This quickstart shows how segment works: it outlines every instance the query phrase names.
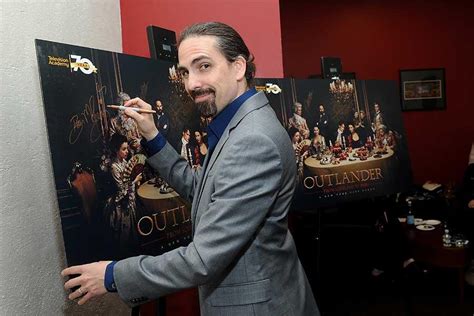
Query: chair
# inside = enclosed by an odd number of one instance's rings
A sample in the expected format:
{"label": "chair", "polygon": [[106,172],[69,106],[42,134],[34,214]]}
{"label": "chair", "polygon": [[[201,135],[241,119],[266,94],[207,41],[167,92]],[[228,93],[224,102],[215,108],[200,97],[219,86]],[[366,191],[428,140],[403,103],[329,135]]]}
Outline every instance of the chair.
{"label": "chair", "polygon": [[78,195],[81,201],[81,208],[82,214],[86,223],[90,225],[92,223],[92,219],[94,218],[97,207],[97,193],[96,184],[93,171],[89,168],[84,168],[80,162],[75,162],[72,169],[71,174],[68,176],[67,181],[70,187],[74,194]]}

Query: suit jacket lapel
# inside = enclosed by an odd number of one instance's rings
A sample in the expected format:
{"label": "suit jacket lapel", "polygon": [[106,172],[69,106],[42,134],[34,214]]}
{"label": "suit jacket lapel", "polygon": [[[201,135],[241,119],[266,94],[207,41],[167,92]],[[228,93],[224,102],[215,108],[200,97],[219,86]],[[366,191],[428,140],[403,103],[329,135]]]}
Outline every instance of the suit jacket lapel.
{"label": "suit jacket lapel", "polygon": [[207,168],[210,157],[209,153],[205,158],[202,166],[203,174],[199,180],[196,189],[197,194],[193,200],[193,202],[191,206],[192,224],[192,233],[194,236],[195,224],[196,220],[197,208],[199,204],[202,192],[202,188],[204,187],[205,180],[207,176],[206,169],[207,171]]}
{"label": "suit jacket lapel", "polygon": [[268,100],[263,92],[259,92],[244,102],[234,116],[221,137],[211,155],[206,156],[203,166],[204,172],[197,189],[198,194],[192,207],[193,211],[193,235],[196,223],[196,218],[198,210],[197,208],[201,199],[202,193],[204,189],[209,172],[212,168],[223,147],[229,138],[231,130],[237,126],[243,118],[251,112],[255,110],[268,104]]}

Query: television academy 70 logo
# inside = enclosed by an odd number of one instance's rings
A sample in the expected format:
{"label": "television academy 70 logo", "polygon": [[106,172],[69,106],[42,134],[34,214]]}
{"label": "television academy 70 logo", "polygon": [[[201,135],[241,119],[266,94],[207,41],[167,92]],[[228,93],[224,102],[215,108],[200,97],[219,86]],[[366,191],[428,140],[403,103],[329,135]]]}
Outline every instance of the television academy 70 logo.
{"label": "television academy 70 logo", "polygon": [[278,94],[282,92],[282,89],[276,84],[270,83],[266,83],[265,86],[255,86],[256,90],[259,91],[263,91],[268,94],[272,93],[274,94]]}
{"label": "television academy 70 logo", "polygon": [[48,55],[48,64],[53,66],[69,68],[71,72],[77,72],[79,69],[83,73],[87,75],[97,72],[97,68],[94,65],[88,58],[84,58],[78,55],[69,55],[69,58],[60,57]]}
{"label": "television academy 70 logo", "polygon": [[71,72],[74,71],[78,71],[79,68],[83,73],[88,75],[92,73],[96,73],[97,69],[90,60],[86,58],[82,58],[81,56],[77,55],[69,55],[70,59],[70,66]]}

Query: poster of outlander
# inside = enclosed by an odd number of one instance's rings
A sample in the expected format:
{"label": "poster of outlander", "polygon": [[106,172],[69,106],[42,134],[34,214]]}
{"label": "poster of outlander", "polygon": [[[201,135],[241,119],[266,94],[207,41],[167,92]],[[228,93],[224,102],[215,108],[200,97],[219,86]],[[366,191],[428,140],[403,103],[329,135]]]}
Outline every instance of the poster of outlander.
{"label": "poster of outlander", "polygon": [[189,243],[191,238],[190,206],[166,182],[147,165],[136,124],[122,112],[107,107],[111,105],[121,105],[131,97],[139,97],[151,104],[156,112],[155,119],[160,131],[194,168],[203,163],[205,121],[200,119],[174,70],[174,65],[170,62],[152,60],[145,58],[40,40],[36,40],[36,48],[55,183],[68,265],[107,259],[118,259],[139,254],[157,255]]}
{"label": "poster of outlander", "polygon": [[[154,118],[160,132],[193,168],[198,168],[203,164],[207,151],[207,125],[212,121],[200,116],[187,93],[173,63],[36,39],[37,56],[57,198],[68,265],[101,260],[115,260],[139,254],[157,255],[178,247],[187,245],[191,240],[191,219],[189,203],[177,194],[148,164],[136,124],[122,112],[109,107],[122,105],[128,98],[139,97],[153,106]],[[411,173],[406,140],[402,123],[398,90],[395,82],[376,80],[306,80],[257,78],[254,87],[265,94],[293,144],[297,183],[293,205],[293,210],[313,210],[319,207],[335,205],[355,200],[399,192],[411,183]]]}
{"label": "poster of outlander", "polygon": [[310,79],[306,80],[261,78],[257,79],[256,88],[265,92],[281,123],[287,130],[295,151],[295,162],[298,172],[297,187],[293,204],[294,210],[314,210],[318,207],[333,206],[351,201],[396,193],[407,189],[411,184],[411,170],[406,139],[401,114],[398,89],[396,81],[372,80],[348,80]]}

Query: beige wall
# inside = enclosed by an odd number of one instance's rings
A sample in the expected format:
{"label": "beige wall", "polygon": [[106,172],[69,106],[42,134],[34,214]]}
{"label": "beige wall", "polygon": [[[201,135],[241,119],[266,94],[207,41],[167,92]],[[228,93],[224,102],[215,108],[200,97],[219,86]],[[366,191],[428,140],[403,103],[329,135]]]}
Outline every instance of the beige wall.
{"label": "beige wall", "polygon": [[60,271],[65,265],[65,257],[45,122],[34,42],[36,38],[114,51],[122,51],[120,12],[120,0],[28,1],[10,1],[0,0],[0,161],[0,315],[47,315],[70,314],[85,315],[98,314],[129,315],[130,311],[113,294],[84,308],[67,302]]}

